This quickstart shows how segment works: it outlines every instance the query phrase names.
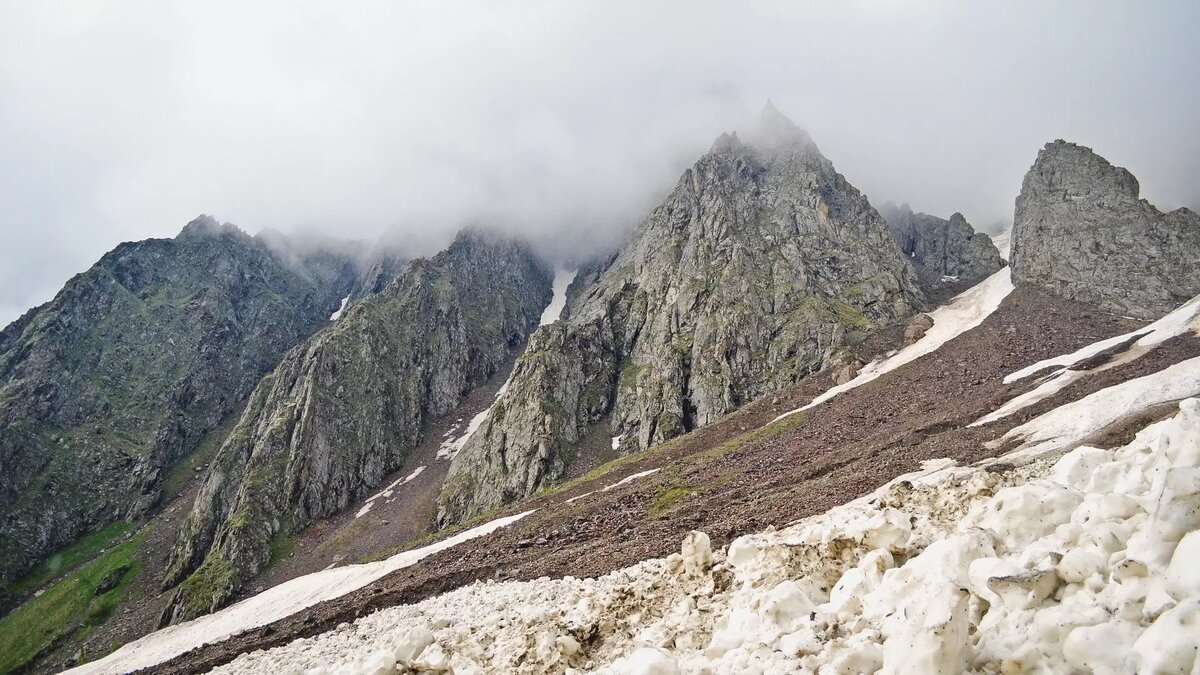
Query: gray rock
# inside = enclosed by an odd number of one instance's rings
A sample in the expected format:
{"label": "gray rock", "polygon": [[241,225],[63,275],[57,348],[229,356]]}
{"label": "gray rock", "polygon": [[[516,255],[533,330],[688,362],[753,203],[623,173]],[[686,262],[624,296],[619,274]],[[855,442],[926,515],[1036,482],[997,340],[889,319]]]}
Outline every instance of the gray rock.
{"label": "gray rock", "polygon": [[216,456],[173,549],[164,584],[169,587],[183,580],[163,614],[164,624],[185,620],[216,609],[269,562],[272,539],[293,533],[315,520],[332,515],[378,487],[388,474],[398,469],[423,438],[427,421],[452,411],[472,389],[490,378],[524,342],[550,300],[552,274],[524,244],[477,231],[466,231],[444,252],[428,260],[416,259],[396,282],[350,307],[341,318],[292,351],[254,390],[243,414]]}
{"label": "gray rock", "polygon": [[1016,203],[1011,260],[1014,282],[1037,286],[1058,296],[1089,303],[1111,312],[1144,319],[1157,318],[1200,293],[1200,215],[1185,208],[1164,214],[1139,196],[1139,183],[1128,170],[1114,166],[1088,148],[1060,140],[1045,145],[1025,177]]}
{"label": "gray rock", "polygon": [[924,299],[914,272],[868,200],[837,173],[806,133],[768,106],[755,144],[746,145],[734,134],[723,134],[616,255],[598,269],[589,269],[570,294],[566,320],[537,330],[517,364],[506,392],[453,461],[439,501],[439,521],[446,525],[524,496],[562,476],[586,430],[607,419],[626,452],[646,448],[706,424],[752,400],[793,383],[830,363],[848,342],[874,326],[892,323],[922,307]]}
{"label": "gray rock", "polygon": [[907,204],[898,207],[888,202],[879,211],[887,220],[889,230],[914,265],[925,289],[932,291],[951,283],[965,283],[973,285],[1001,269],[1005,265],[999,251],[988,235],[976,232],[960,213],[955,213],[947,220],[922,213],[913,213]]}
{"label": "gray rock", "polygon": [[167,470],[244,401],[260,378],[278,363],[284,353],[321,327],[352,283],[357,271],[348,257],[323,251],[290,252],[286,239],[253,237],[204,215],[189,224],[173,239],[155,239],[121,244],[86,271],[69,280],[53,300],[30,311],[0,332],[0,581],[15,578],[47,554],[118,518],[139,519],[158,501]]}

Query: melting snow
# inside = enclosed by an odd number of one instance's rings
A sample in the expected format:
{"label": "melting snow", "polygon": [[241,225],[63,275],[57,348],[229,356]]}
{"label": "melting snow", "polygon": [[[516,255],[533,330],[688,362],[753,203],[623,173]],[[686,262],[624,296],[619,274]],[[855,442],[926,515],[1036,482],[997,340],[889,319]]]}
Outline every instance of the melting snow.
{"label": "melting snow", "polygon": [[816,406],[840,394],[872,381],[885,374],[934,351],[953,338],[977,326],[996,309],[1013,288],[1009,270],[1007,266],[928,314],[935,322],[920,340],[881,360],[874,361],[863,368],[853,380],[831,388],[805,406],[780,415],[777,420]]}
{"label": "melting snow", "polygon": [[267,651],[244,654],[214,673],[378,674],[405,668],[473,673],[547,672],[642,673],[841,673],[1080,672],[1133,673],[1196,672],[1200,645],[1200,578],[1194,561],[1200,550],[1200,400],[1186,400],[1175,417],[1145,428],[1127,446],[1112,450],[1079,447],[1052,463],[1047,458],[1000,474],[937,462],[866,497],[786,528],[738,538],[724,551],[712,551],[707,535],[694,531],[684,539],[680,552],[591,579],[542,579],[526,582],[483,582],[413,605],[385,609],[335,630]]}
{"label": "melting snow", "polygon": [[991,237],[993,243],[997,248],[1001,257],[1006,261],[1010,260],[1011,246],[1011,226],[997,235]]}
{"label": "melting snow", "polygon": [[330,321],[337,321],[340,317],[344,311],[351,296],[348,295],[342,299],[339,308],[332,313],[329,318]]}
{"label": "melting snow", "polygon": [[553,296],[550,304],[546,307],[541,316],[539,325],[545,325],[553,323],[559,319],[566,304],[566,291],[575,278],[577,271],[569,271],[560,268],[556,270],[553,286]]}
{"label": "melting snow", "polygon": [[621,440],[622,436],[618,435],[611,438],[611,449],[616,450],[620,447]]}
{"label": "melting snow", "polygon": [[321,602],[341,596],[366,585],[396,570],[410,566],[428,556],[469,540],[483,536],[518,521],[534,511],[497,519],[422,548],[402,552],[378,562],[329,569],[290,580],[213,614],[157,631],[123,647],[103,659],[86,664],[69,672],[78,673],[117,674],[150,667],[206,643],[214,642],[255,627],[262,626]]}

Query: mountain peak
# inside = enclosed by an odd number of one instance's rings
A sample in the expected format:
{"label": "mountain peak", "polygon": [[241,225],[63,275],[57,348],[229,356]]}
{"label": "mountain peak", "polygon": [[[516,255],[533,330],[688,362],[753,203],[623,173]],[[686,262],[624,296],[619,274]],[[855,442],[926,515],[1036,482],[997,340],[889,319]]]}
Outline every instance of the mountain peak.
{"label": "mountain peak", "polygon": [[179,240],[191,240],[228,234],[240,236],[248,236],[236,226],[230,223],[221,223],[212,216],[206,214],[202,214],[184,226],[175,239]]}
{"label": "mountain peak", "polygon": [[767,147],[775,148],[786,147],[806,147],[815,145],[807,132],[798,126],[787,117],[769,99],[760,114],[758,130],[762,144]]}

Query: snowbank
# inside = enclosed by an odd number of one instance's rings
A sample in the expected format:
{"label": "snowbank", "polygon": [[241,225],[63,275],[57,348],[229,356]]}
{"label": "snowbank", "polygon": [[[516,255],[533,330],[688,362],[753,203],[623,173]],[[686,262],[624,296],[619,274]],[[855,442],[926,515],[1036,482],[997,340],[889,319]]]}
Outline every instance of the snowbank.
{"label": "snowbank", "polygon": [[1001,302],[1013,289],[1010,272],[1007,266],[928,314],[935,322],[922,338],[891,356],[871,363],[864,367],[855,378],[848,382],[831,388],[804,406],[780,415],[775,421],[818,405],[840,394],[872,381],[885,374],[934,351],[953,338],[977,326],[998,308]]}
{"label": "snowbank", "polygon": [[1196,672],[1200,635],[1200,575],[1195,564],[1200,548],[1200,400],[1185,400],[1175,417],[1147,427],[1126,447],[1110,450],[1081,447],[1053,462],[1043,459],[1003,473],[938,463],[863,498],[784,529],[738,538],[723,552],[713,552],[704,533],[689,534],[678,554],[638,564],[594,580],[568,578],[517,583],[484,582],[414,605],[387,609],[318,636],[264,652],[245,654],[215,673],[378,673],[451,670],[455,673],[732,673],[819,672],[823,673],[1100,672]]}
{"label": "snowbank", "polygon": [[339,597],[364,586],[394,571],[414,564],[425,557],[512,524],[533,512],[529,511],[512,516],[497,519],[425,547],[403,552],[378,562],[329,569],[293,579],[215,613],[157,631],[123,647],[103,659],[83,665],[68,672],[83,674],[116,674],[149,667],[207,643],[215,642],[258,626],[262,626],[324,601]]}

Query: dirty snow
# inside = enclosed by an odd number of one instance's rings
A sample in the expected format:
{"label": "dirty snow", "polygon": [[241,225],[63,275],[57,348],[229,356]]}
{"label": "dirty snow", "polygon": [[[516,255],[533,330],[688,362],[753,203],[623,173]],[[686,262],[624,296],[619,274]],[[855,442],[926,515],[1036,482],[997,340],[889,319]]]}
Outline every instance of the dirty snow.
{"label": "dirty snow", "polygon": [[329,318],[330,321],[337,321],[343,313],[345,309],[350,298],[350,296],[348,295],[342,299],[339,308],[332,313]]}
{"label": "dirty snow", "polygon": [[546,307],[541,316],[539,325],[545,325],[553,323],[559,319],[566,304],[566,291],[575,278],[577,271],[560,268],[556,270],[553,282],[553,295],[550,304]]}
{"label": "dirty snow", "polygon": [[106,657],[79,667],[69,672],[83,674],[117,674],[152,666],[206,643],[214,642],[255,627],[265,625],[321,602],[341,596],[364,586],[396,570],[410,566],[430,555],[487,534],[518,521],[534,511],[526,512],[494,520],[425,547],[399,553],[382,561],[329,569],[290,580],[213,614],[157,631],[123,647]]}
{"label": "dirty snow", "polygon": [[921,339],[885,358],[866,365],[853,380],[831,388],[806,405],[778,416],[776,421],[820,404],[840,394],[872,381],[885,374],[934,351],[953,338],[979,325],[983,320],[997,309],[1001,302],[1013,289],[1010,272],[1007,266],[928,314],[935,322]]}
{"label": "dirty snow", "polygon": [[694,531],[684,539],[679,553],[630,566],[599,578],[477,583],[414,605],[385,609],[329,632],[267,651],[245,654],[214,673],[369,674],[452,670],[456,673],[842,673],[1197,672],[1200,612],[1200,479],[1200,400],[1183,401],[1176,416],[1145,428],[1126,446],[1111,450],[1080,447],[1054,461],[1050,456],[1001,473],[938,462],[860,499],[780,530],[739,537],[725,550],[712,551],[707,535]]}
{"label": "dirty snow", "polygon": [[[464,446],[469,438],[483,423],[494,407],[496,402],[508,390],[512,375],[511,373],[496,393],[492,404],[477,414],[469,421],[466,429],[460,435],[444,440],[440,445],[436,455],[436,459],[453,459]],[[456,423],[447,434],[457,429],[458,425]]]}

